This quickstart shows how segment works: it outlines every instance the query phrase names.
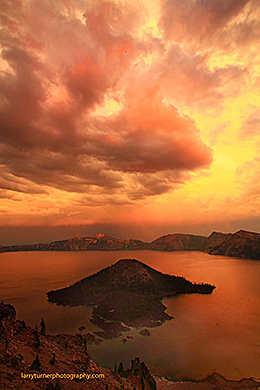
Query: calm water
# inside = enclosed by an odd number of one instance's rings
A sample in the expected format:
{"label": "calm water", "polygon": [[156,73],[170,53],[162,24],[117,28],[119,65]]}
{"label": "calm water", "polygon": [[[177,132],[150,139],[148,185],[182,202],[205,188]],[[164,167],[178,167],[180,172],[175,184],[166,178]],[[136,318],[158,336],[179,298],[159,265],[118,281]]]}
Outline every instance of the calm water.
{"label": "calm water", "polygon": [[178,377],[187,377],[200,378],[215,371],[231,379],[238,379],[242,377],[260,377],[260,262],[217,256],[196,252],[157,252],[149,251],[119,252],[42,252],[6,253],[0,254],[0,266],[2,275],[0,285],[0,299],[16,306],[18,319],[24,319],[28,325],[34,327],[44,317],[48,333],[76,333],[79,326],[85,325],[88,331],[99,330],[89,322],[92,308],[84,307],[63,307],[48,303],[45,294],[48,290],[64,287],[113,263],[122,258],[135,258],[165,273],[183,276],[192,281],[216,284],[217,288],[210,296],[196,295],[187,295],[164,299],[168,314],[175,316],[173,320],[157,328],[151,329],[151,337],[142,337],[137,329],[130,332],[135,338],[123,344],[121,338],[103,342],[101,346],[91,346],[90,350],[93,359],[103,366],[112,368],[121,360],[127,367],[133,357],[140,356],[147,364],[154,374],[171,378]]}

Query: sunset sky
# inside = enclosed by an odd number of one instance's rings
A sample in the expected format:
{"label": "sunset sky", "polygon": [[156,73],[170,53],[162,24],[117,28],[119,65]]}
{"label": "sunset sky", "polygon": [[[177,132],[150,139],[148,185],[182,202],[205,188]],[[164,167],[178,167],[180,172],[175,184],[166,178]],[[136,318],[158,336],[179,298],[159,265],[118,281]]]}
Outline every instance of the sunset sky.
{"label": "sunset sky", "polygon": [[95,233],[99,231],[119,237],[151,240],[162,234],[178,232],[210,234],[213,229],[227,232],[242,229],[260,231],[260,106],[260,0],[109,0],[3,0],[1,4],[0,63],[0,199],[0,244],[32,243]]}

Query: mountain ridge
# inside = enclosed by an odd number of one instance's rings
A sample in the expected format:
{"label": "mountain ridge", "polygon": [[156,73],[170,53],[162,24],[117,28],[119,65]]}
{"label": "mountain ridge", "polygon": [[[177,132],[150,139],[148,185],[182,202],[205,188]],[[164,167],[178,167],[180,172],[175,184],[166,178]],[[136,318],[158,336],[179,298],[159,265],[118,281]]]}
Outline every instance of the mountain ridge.
{"label": "mountain ridge", "polygon": [[118,239],[102,233],[97,233],[91,236],[76,237],[63,240],[59,240],[49,243],[29,244],[6,246],[0,246],[0,252],[33,251],[103,251],[132,250],[149,250],[172,251],[199,251],[208,253],[214,255],[224,255],[234,257],[248,258],[258,260],[260,259],[260,234],[242,229],[234,233],[223,233],[214,231],[208,236],[189,234],[177,233],[167,234],[159,237],[151,242],[147,242],[136,239]]}

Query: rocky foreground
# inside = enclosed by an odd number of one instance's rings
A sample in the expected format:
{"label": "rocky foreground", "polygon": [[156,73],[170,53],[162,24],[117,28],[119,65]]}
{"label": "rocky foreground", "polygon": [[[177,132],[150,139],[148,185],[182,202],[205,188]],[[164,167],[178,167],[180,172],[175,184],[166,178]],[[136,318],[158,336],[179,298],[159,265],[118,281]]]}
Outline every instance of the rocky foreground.
{"label": "rocky foreground", "polygon": [[89,237],[78,237],[60,241],[56,241],[49,243],[43,243],[32,245],[24,245],[0,246],[0,252],[33,251],[103,251],[132,250],[149,250],[172,251],[199,251],[206,252],[210,254],[246,258],[260,260],[260,234],[241,230],[233,234],[226,234],[218,232],[214,232],[208,237],[198,235],[184,234],[170,234],[162,236],[149,243],[133,239],[119,239],[108,236],[102,233],[99,233]]}
{"label": "rocky foreground", "polygon": [[[0,306],[0,389],[13,390],[39,389],[46,390],[77,390],[83,389],[117,390],[121,389],[130,390],[199,390],[258,389],[259,384],[252,379],[244,379],[240,381],[229,381],[216,373],[201,381],[179,381],[171,382],[164,379],[153,377],[144,363],[138,358],[132,360],[130,369],[124,369],[121,363],[114,370],[104,369],[92,361],[87,348],[88,342],[83,335],[51,335],[45,334],[45,328],[41,327],[40,331],[26,326],[25,322],[16,320],[16,313],[15,308],[2,302]],[[74,375],[74,379],[58,378],[64,374]],[[47,377],[48,374],[53,374],[53,380],[51,376]]]}
{"label": "rocky foreground", "polygon": [[[53,335],[41,334],[41,332],[26,326],[25,321],[17,321],[15,309],[12,305],[7,305],[2,302],[0,306],[0,389],[14,390],[33,389],[55,390],[62,389],[84,389],[117,390],[121,389],[152,390],[156,390],[156,382],[143,362],[138,358],[133,360],[130,369],[124,369],[121,363],[115,371],[102,368],[92,361],[87,348],[88,341],[84,335]],[[76,374],[74,379],[59,378],[56,373],[60,375],[65,374]],[[44,378],[42,374],[54,374],[53,378]],[[36,379],[30,379],[29,373],[31,376],[35,374]]]}

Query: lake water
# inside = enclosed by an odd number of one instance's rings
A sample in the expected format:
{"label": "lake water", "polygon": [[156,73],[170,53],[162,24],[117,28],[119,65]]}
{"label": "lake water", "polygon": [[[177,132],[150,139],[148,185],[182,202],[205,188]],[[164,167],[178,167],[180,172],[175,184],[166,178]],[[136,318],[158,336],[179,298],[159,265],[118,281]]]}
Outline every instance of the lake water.
{"label": "lake water", "polygon": [[185,295],[164,299],[163,303],[167,306],[167,312],[176,318],[159,327],[151,329],[151,337],[142,337],[136,329],[126,333],[134,336],[134,340],[129,340],[126,344],[122,344],[122,337],[104,342],[99,346],[89,346],[93,360],[102,366],[112,368],[121,360],[127,367],[134,356],[140,356],[155,375],[171,378],[190,377],[199,379],[215,371],[231,379],[239,379],[244,376],[260,378],[260,262],[210,255],[198,252],[116,251],[118,252],[34,252],[4,253],[0,254],[1,279],[0,284],[0,299],[12,304],[16,307],[18,319],[24,319],[29,326],[34,327],[44,317],[48,333],[78,333],[78,327],[84,325],[88,331],[100,330],[88,321],[93,308],[83,307],[61,307],[47,302],[45,293],[50,290],[64,287],[105,267],[123,258],[135,258],[162,272],[182,276],[194,282],[207,282],[218,286],[211,295]]}

